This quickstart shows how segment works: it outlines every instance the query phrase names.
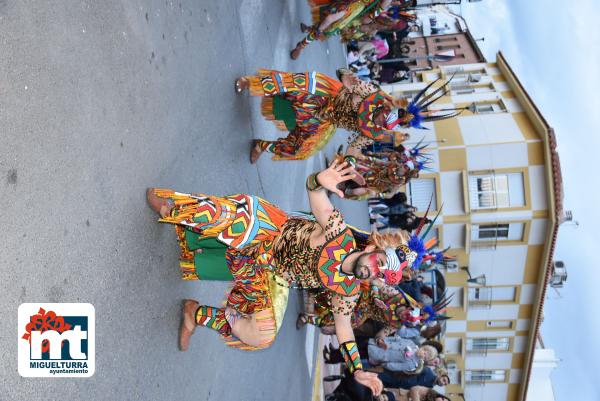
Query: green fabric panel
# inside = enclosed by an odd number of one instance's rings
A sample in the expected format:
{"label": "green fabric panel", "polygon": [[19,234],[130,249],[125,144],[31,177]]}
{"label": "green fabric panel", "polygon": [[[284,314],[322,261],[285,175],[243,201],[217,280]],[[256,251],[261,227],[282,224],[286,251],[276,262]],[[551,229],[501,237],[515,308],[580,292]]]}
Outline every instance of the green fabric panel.
{"label": "green fabric panel", "polygon": [[276,120],[283,121],[289,131],[293,130],[296,126],[296,121],[295,112],[290,101],[280,96],[274,96],[273,101],[273,114]]}
{"label": "green fabric panel", "polygon": [[233,278],[226,264],[225,258],[226,246],[214,238],[206,238],[197,233],[187,230],[185,232],[185,238],[189,249],[193,251],[201,248],[203,252],[194,254],[194,265],[198,276],[200,280],[232,281]]}

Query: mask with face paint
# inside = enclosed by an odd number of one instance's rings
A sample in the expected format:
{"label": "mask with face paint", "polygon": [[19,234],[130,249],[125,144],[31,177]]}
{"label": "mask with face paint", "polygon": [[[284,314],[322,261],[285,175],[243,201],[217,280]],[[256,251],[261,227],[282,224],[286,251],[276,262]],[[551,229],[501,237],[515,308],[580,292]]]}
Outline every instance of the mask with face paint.
{"label": "mask with face paint", "polygon": [[412,267],[412,265],[419,255],[407,245],[402,244],[397,248],[392,248],[390,247],[385,249],[387,265],[384,274],[386,283],[393,285],[397,284],[401,281],[403,268]]}

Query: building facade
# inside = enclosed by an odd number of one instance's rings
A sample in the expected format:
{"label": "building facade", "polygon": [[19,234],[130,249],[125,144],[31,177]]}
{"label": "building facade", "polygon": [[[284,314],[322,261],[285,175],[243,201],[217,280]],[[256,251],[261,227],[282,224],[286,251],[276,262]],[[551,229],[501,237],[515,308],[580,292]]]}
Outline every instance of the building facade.
{"label": "building facade", "polygon": [[417,70],[429,69],[441,66],[482,63],[486,61],[475,40],[470,33],[465,22],[461,17],[450,12],[447,7],[439,6],[416,10],[416,24],[418,31],[409,33],[408,37],[404,38],[401,43],[391,43],[391,58],[405,58],[404,62],[410,69]]}
{"label": "building facade", "polygon": [[444,390],[454,399],[472,401],[511,401],[525,398],[547,284],[550,276],[557,230],[562,217],[562,184],[554,134],[500,52],[495,63],[476,63],[441,67],[420,73],[416,82],[390,85],[385,89],[396,95],[410,97],[435,79],[453,77],[450,94],[437,101],[436,108],[471,107],[456,118],[426,124],[429,130],[410,130],[412,144],[422,138],[431,146],[432,170],[407,185],[406,192],[413,205],[424,211],[432,198],[432,209],[442,209],[436,228],[442,247],[450,247],[449,253],[457,256],[457,262],[444,266],[446,285],[454,297],[447,314],[454,318],[447,322],[444,338],[446,357],[452,384]]}

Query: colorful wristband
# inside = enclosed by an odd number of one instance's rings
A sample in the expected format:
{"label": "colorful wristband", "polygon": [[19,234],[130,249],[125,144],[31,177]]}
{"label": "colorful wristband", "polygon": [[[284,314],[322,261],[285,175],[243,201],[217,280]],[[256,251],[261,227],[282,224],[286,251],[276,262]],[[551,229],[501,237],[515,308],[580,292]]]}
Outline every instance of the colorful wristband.
{"label": "colorful wristband", "polygon": [[357,370],[361,370],[363,369],[357,345],[355,341],[349,341],[341,344],[339,348],[343,357],[350,374],[352,374]]}
{"label": "colorful wristband", "polygon": [[319,173],[313,173],[308,176],[306,182],[306,186],[307,190],[312,191],[316,191],[322,189],[322,186],[318,183],[317,178],[317,174]]}

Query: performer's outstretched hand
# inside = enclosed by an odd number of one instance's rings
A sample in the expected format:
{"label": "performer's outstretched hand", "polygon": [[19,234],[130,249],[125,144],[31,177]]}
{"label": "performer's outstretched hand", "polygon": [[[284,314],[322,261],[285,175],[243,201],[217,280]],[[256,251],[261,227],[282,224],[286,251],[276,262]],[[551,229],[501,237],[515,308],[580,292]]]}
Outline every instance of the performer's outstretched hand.
{"label": "performer's outstretched hand", "polygon": [[344,194],[340,189],[336,188],[338,184],[355,178],[359,175],[354,168],[350,166],[347,162],[340,163],[335,159],[328,168],[318,173],[317,178],[318,183],[324,188],[337,194],[340,198],[344,198]]}
{"label": "performer's outstretched hand", "polygon": [[363,371],[364,370],[356,370],[353,375],[355,380],[359,383],[365,386],[370,388],[374,396],[380,395],[383,389],[383,385],[381,381],[378,377],[376,373]]}

